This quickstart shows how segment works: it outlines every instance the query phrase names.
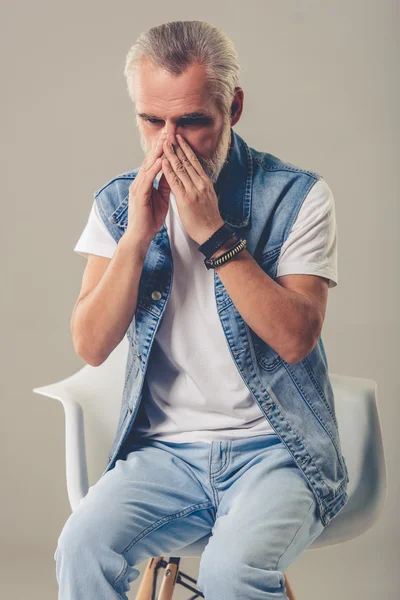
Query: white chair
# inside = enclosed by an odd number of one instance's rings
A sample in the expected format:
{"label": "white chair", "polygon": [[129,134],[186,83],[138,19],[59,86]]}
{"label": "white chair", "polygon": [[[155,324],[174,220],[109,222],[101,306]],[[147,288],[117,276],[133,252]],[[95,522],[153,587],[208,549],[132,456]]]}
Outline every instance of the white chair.
{"label": "white chair", "polygon": [[[105,361],[98,367],[86,365],[70,377],[54,383],[34,388],[34,392],[61,401],[65,412],[66,474],[67,490],[72,512],[77,508],[81,499],[87,494],[89,487],[97,481],[106,467],[108,455],[117,427],[123,387],[128,344],[126,336]],[[378,518],[386,497],[386,467],[377,404],[377,383],[369,379],[330,374],[343,453],[349,472],[349,499],[346,505],[308,549],[315,549],[340,543],[355,538],[369,529]],[[203,596],[199,589],[183,581],[183,577],[195,584],[196,580],[179,570],[180,557],[200,557],[211,534],[179,550],[179,557],[169,557],[168,562],[161,557],[149,559],[136,600],[155,600],[158,568],[166,568],[157,600],[171,600],[176,582],[195,593],[189,600]],[[294,600],[293,592],[286,576],[285,587],[289,599]]]}

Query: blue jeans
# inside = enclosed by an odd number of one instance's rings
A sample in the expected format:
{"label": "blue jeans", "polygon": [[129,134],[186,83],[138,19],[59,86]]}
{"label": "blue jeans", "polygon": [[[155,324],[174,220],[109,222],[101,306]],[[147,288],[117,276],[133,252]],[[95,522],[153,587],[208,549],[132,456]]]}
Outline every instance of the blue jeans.
{"label": "blue jeans", "polygon": [[285,600],[284,571],[324,530],[314,495],[305,477],[278,436],[273,433],[227,441],[180,443],[141,439],[129,444],[112,469],[91,486],[79,506],[68,518],[60,534],[55,554],[59,600],[121,600],[127,600],[126,592],[130,590],[130,582],[138,578],[141,572],[134,567],[149,558],[162,555],[179,556],[179,549],[212,532],[200,559],[198,586],[207,600]]}

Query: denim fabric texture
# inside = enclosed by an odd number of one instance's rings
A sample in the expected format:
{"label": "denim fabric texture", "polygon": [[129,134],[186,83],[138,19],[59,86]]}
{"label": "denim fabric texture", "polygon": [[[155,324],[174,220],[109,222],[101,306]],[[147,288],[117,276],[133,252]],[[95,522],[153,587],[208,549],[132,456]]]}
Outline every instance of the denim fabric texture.
{"label": "denim fabric texture", "polygon": [[131,443],[119,457],[114,466],[92,486],[68,519],[59,538],[55,556],[60,600],[98,600],[127,599],[131,582],[139,577],[140,571],[135,567],[151,557],[179,556],[179,549],[211,533],[210,537],[201,555],[197,586],[207,600],[286,600],[284,573],[289,566],[324,530],[314,493],[286,447],[275,434],[267,434],[225,441],[182,443],[143,439],[140,444]]}

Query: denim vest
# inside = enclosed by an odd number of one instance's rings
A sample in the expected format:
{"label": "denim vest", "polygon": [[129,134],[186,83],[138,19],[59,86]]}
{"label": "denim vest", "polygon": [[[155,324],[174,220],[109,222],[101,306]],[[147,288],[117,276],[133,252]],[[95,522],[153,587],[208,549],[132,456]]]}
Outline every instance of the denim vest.
{"label": "denim vest", "polygon": [[[266,418],[289,451],[308,482],[318,502],[321,520],[325,526],[347,502],[348,471],[341,450],[333,393],[328,372],[328,364],[321,335],[316,345],[306,358],[295,364],[289,364],[248,326],[239,313],[214,269],[214,284],[217,309],[233,360],[243,380]],[[280,251],[292,228],[305,197],[320,176],[316,173],[299,168],[268,153],[252,149],[231,127],[231,144],[228,160],[214,186],[219,200],[219,210],[223,220],[234,227],[239,236],[246,239],[248,251],[260,266],[271,278],[275,278]],[[143,396],[146,370],[153,341],[170,295],[173,277],[173,263],[168,233],[164,222],[150,243],[139,282],[137,308],[126,333],[129,343],[124,385],[118,426],[103,475],[114,466],[123,445],[129,434],[134,435],[134,422]],[[139,168],[113,178],[94,194],[101,218],[117,244],[127,226],[129,187],[138,172]],[[158,188],[158,181],[154,180],[154,187]]]}

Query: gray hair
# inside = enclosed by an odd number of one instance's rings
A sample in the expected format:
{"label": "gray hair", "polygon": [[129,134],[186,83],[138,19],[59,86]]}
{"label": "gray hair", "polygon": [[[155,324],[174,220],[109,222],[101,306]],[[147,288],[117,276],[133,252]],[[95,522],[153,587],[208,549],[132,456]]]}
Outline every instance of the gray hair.
{"label": "gray hair", "polygon": [[136,66],[144,60],[148,60],[172,74],[181,75],[189,65],[196,63],[205,65],[208,89],[210,95],[215,101],[217,107],[226,119],[230,117],[232,101],[235,93],[235,88],[239,86],[240,67],[236,50],[232,41],[226,34],[216,27],[204,21],[172,21],[153,27],[140,35],[127,54],[124,71],[129,94],[134,104],[136,103],[135,90],[135,80]]}

